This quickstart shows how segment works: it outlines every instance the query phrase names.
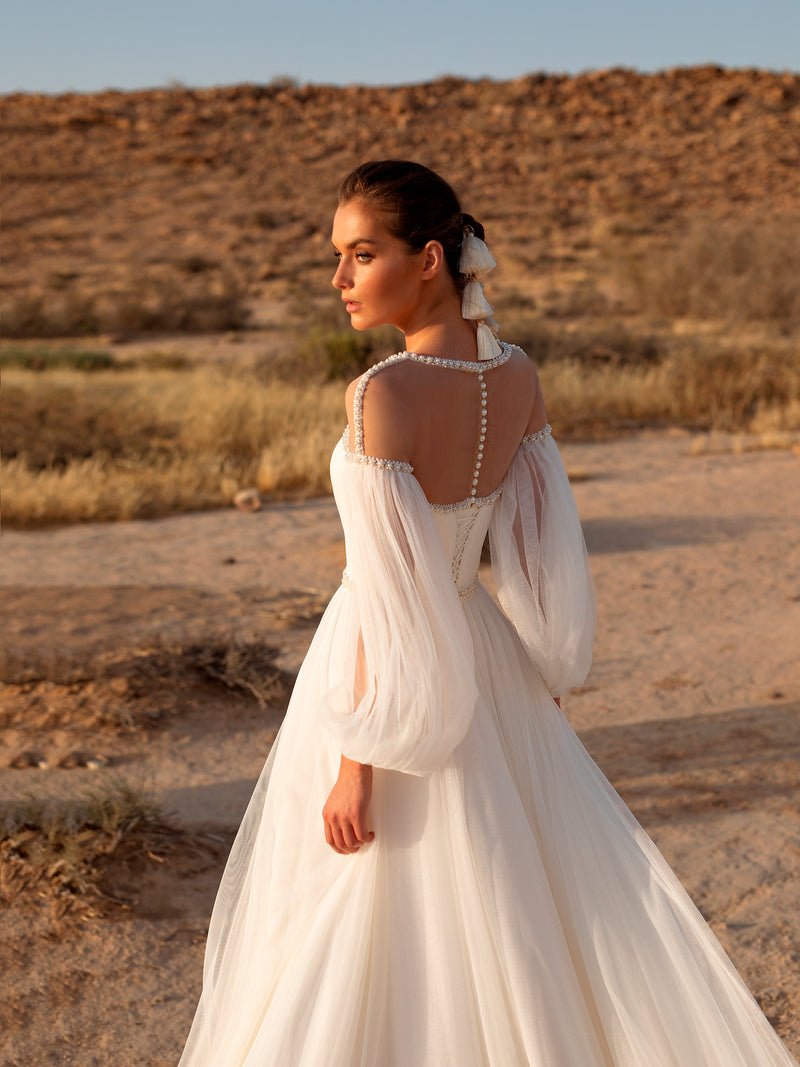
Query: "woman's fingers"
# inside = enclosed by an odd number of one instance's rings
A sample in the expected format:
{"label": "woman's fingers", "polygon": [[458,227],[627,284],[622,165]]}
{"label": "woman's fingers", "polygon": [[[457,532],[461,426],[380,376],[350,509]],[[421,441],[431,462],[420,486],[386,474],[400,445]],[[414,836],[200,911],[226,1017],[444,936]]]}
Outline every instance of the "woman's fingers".
{"label": "woman's fingers", "polygon": [[357,841],[361,844],[369,843],[374,837],[374,832],[368,828],[366,823],[362,818],[358,818],[353,821],[353,831]]}
{"label": "woman's fingers", "polygon": [[357,852],[363,844],[368,843],[374,839],[374,832],[367,830],[363,823],[346,820],[341,822],[333,820],[324,819],[326,843],[338,853],[348,855]]}
{"label": "woman's fingers", "polygon": [[353,850],[347,845],[342,826],[336,821],[329,821],[325,819],[325,835],[326,841],[338,854],[349,854]]}
{"label": "woman's fingers", "polygon": [[344,847],[350,850],[356,849],[359,847],[359,843],[356,837],[352,824],[348,820],[341,825],[341,830]]}
{"label": "woman's fingers", "polygon": [[324,822],[325,838],[327,844],[336,851],[340,851],[335,842],[331,824],[325,818]]}

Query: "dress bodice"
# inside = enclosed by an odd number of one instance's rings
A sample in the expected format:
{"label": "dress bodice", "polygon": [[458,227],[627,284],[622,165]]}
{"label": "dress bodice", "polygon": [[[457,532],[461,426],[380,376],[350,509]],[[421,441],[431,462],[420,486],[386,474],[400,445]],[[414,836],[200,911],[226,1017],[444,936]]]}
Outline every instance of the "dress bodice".
{"label": "dress bodice", "polygon": [[397,471],[413,472],[412,464],[366,455],[364,450],[363,409],[364,390],[370,378],[382,368],[398,361],[413,360],[433,366],[475,374],[480,390],[479,418],[476,426],[476,446],[468,498],[451,504],[428,503],[449,564],[453,580],[462,600],[469,598],[475,591],[482,547],[488,530],[494,504],[501,492],[500,485],[488,496],[478,497],[478,487],[487,434],[487,389],[483,374],[509,361],[512,346],[502,343],[500,353],[490,360],[476,362],[452,360],[406,352],[399,353],[370,368],[360,379],[354,398],[354,452],[348,450],[349,433],[346,429],[340,445],[345,458]]}
{"label": "dress bodice", "polygon": [[495,493],[478,503],[452,507],[431,505],[432,515],[443,544],[446,556],[450,561],[452,577],[462,600],[472,595],[477,587],[479,567],[482,549],[489,526],[494,505],[499,495]]}
{"label": "dress bodice", "polygon": [[[489,496],[446,505],[428,503],[434,526],[442,543],[445,557],[449,561],[452,578],[462,600],[467,599],[475,592],[482,549],[490,523],[494,506],[500,495],[499,488]],[[331,473],[335,498],[342,518],[351,512],[345,498],[347,492],[345,474],[347,468],[346,431],[334,450],[331,463]],[[353,561],[352,539],[349,535],[348,523],[344,522],[345,544],[348,563]],[[349,571],[345,571],[345,585],[350,579]]]}

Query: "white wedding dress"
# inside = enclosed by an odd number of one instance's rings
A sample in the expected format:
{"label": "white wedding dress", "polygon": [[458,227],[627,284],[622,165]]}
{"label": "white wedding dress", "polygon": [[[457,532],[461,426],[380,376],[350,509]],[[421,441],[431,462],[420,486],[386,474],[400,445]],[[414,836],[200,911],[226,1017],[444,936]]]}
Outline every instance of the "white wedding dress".
{"label": "white wedding dress", "polygon": [[[666,863],[588,755],[551,696],[581,683],[589,670],[594,623],[594,597],[582,533],[568,479],[548,427],[522,440],[497,492],[452,506],[431,506],[408,464],[364,456],[360,404],[372,368],[356,396],[354,451],[348,452],[347,432],[332,454],[331,475],[346,538],[347,570],[320,623],[298,677],[289,707],[234,844],[210,922],[202,995],[180,1067],[763,1067],[795,1064]],[[321,812],[338,773],[340,753],[375,766],[372,812],[375,840],[352,856],[337,855],[325,842]],[[488,530],[501,610],[477,581],[480,553]],[[370,682],[361,700],[354,699],[358,657]],[[509,357],[508,345],[500,358],[482,367],[481,380]],[[443,361],[456,372],[477,366]]]}

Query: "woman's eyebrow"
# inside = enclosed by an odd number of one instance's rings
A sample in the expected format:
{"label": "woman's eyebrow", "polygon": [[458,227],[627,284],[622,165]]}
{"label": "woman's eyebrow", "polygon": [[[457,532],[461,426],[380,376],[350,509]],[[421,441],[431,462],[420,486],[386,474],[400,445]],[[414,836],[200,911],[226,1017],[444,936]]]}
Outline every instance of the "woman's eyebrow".
{"label": "woman's eyebrow", "polygon": [[[357,245],[366,243],[368,244],[375,245],[380,243],[376,241],[368,238],[363,238],[359,237],[345,245],[345,248],[352,249],[356,247]],[[334,243],[334,248],[336,247]]]}

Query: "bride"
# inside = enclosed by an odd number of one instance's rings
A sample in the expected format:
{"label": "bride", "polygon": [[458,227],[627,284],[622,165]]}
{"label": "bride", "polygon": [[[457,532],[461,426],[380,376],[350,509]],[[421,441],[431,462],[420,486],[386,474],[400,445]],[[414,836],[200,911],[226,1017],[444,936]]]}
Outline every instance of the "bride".
{"label": "bride", "polygon": [[[348,426],[332,453],[331,476],[345,535],[347,567],[302,665],[289,707],[233,846],[211,918],[200,1001],[180,1067],[769,1067],[794,1063],[664,860],[587,754],[560,711],[559,695],[582,682],[589,669],[595,617],[592,583],[574,500],[550,430],[535,367],[519,348],[499,342],[480,281],[494,265],[482,230],[441,177],[414,162],[385,161],[358,166],[342,183],[332,234],[337,266],[333,280],[357,331],[391,323],[404,332],[407,349],[371,368],[346,390]],[[478,565],[487,532],[501,609],[478,582]]]}

